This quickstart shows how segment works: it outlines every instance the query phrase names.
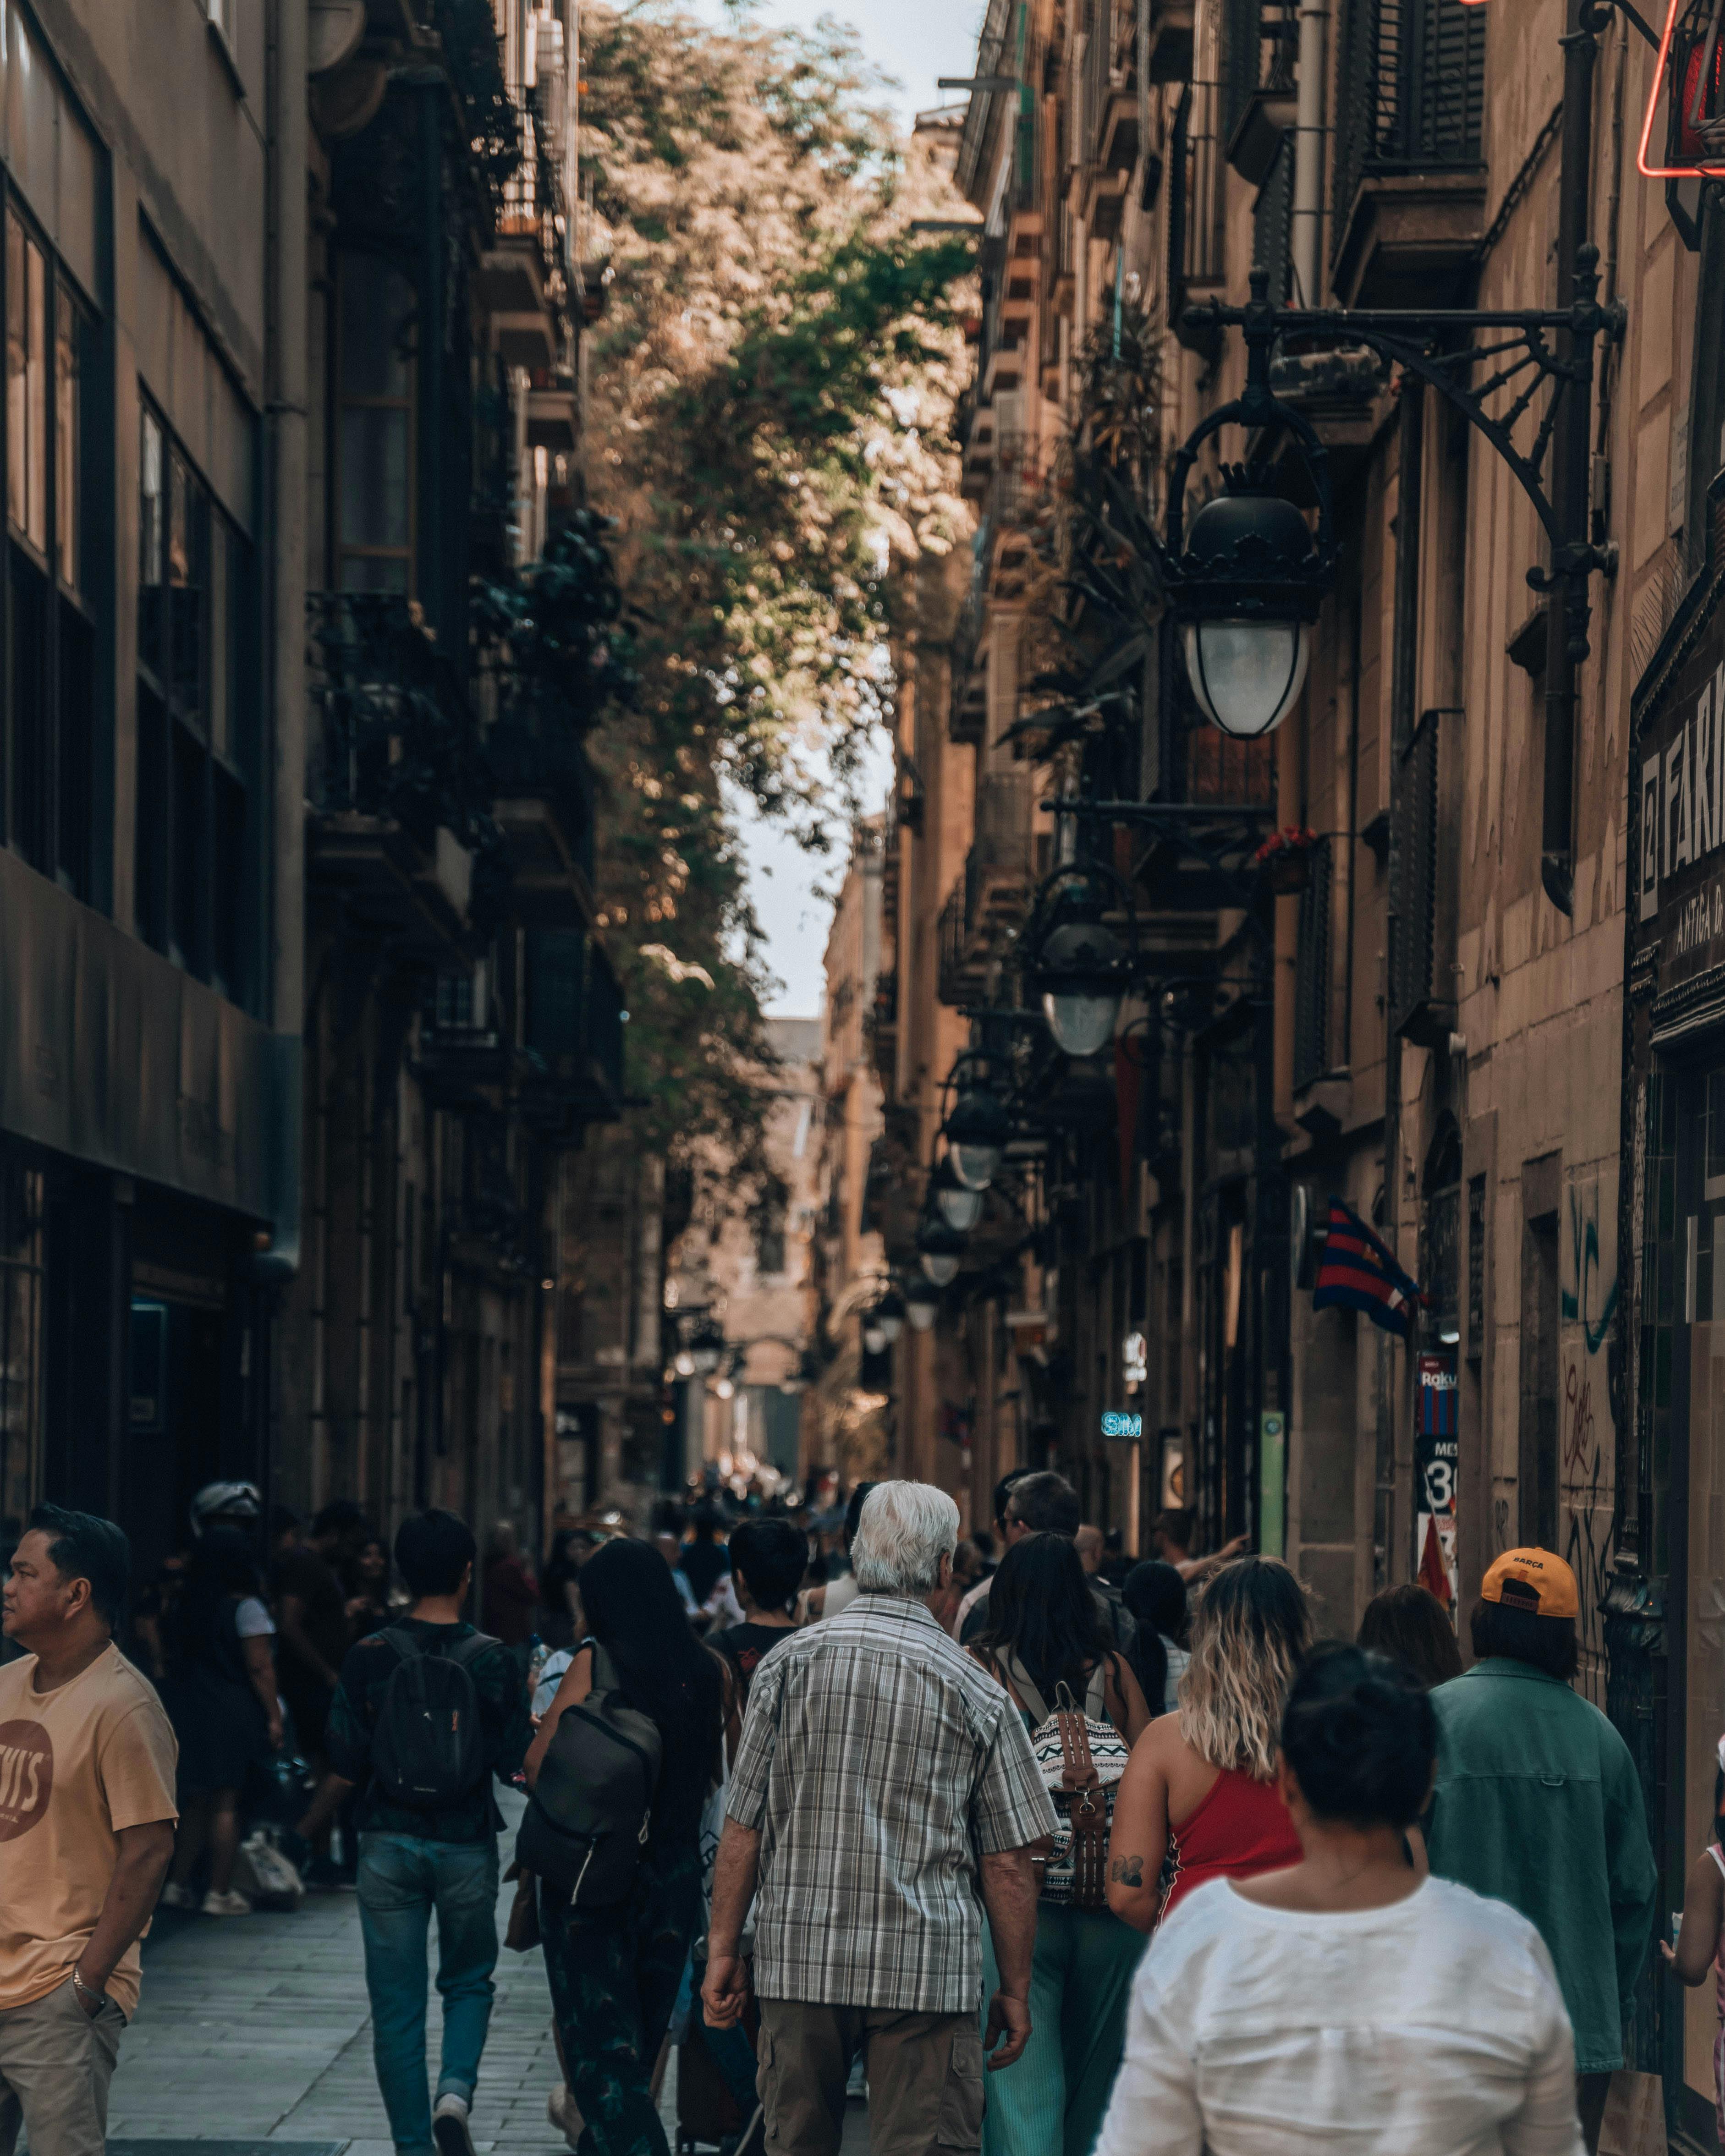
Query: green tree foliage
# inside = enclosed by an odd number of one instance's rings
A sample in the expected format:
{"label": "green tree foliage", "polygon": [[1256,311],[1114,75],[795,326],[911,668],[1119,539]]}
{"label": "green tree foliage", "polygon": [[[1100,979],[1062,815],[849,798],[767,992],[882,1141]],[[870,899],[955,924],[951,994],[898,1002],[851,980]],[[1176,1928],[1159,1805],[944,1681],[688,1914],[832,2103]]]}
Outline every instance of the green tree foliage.
{"label": "green tree foliage", "polygon": [[732,1160],[758,1162],[759,1073],[772,1064],[759,1019],[764,977],[733,819],[737,793],[750,794],[815,845],[845,796],[870,727],[891,708],[886,653],[896,568],[956,542],[966,527],[947,427],[965,370],[950,295],[971,264],[966,244],[914,235],[915,218],[955,213],[948,184],[922,152],[898,147],[850,38],[828,26],[812,37],[737,22],[720,32],[650,2],[621,12],[598,4],[583,13],[582,250],[607,261],[608,309],[588,334],[586,471],[591,502],[610,519],[638,693],[592,736],[591,752],[606,783],[599,876],[608,937],[626,977],[632,1089],[651,1100],[639,1115],[641,1141],[671,1152],[717,1139]]}

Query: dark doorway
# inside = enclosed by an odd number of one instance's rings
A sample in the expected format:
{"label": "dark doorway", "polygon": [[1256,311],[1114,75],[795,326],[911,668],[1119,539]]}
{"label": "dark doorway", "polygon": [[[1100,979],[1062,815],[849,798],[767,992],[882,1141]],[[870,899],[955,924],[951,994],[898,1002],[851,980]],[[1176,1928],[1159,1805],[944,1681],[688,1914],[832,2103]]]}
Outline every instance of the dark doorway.
{"label": "dark doorway", "polygon": [[134,1578],[140,1585],[153,1578],[168,1553],[189,1541],[188,1511],[193,1493],[220,1474],[224,1323],[222,1312],[135,1294],[131,1301],[130,1414],[123,1520],[132,1543]]}

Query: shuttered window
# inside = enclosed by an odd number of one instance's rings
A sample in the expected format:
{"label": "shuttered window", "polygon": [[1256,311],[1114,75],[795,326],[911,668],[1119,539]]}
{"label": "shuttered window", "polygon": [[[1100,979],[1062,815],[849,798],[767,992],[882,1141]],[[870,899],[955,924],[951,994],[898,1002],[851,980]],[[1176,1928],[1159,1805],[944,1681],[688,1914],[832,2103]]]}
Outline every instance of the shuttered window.
{"label": "shuttered window", "polygon": [[1391,961],[1392,1021],[1398,1031],[1409,1029],[1434,999],[1438,864],[1438,778],[1441,713],[1433,710],[1422,716],[1398,769],[1394,805],[1398,857]]}

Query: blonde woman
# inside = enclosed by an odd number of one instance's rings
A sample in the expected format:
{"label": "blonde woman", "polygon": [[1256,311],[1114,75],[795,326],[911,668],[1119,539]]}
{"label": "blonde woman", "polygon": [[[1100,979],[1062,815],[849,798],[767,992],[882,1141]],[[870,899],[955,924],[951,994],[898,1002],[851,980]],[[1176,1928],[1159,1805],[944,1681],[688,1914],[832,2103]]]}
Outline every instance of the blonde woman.
{"label": "blonde woman", "polygon": [[[1277,1735],[1288,1687],[1311,1644],[1311,1622],[1303,1592],[1288,1567],[1273,1559],[1249,1557],[1221,1568],[1204,1590],[1193,1620],[1189,1664],[1179,1684],[1178,1712],[1152,1722],[1137,1740],[1118,1789],[1109,1854],[1108,1906],[1126,1922],[1147,1933],[1198,1885],[1215,1876],[1245,1877],[1298,1863],[1301,1848],[1276,1784]],[[1164,1861],[1172,1857],[1173,1881],[1163,1889]]]}

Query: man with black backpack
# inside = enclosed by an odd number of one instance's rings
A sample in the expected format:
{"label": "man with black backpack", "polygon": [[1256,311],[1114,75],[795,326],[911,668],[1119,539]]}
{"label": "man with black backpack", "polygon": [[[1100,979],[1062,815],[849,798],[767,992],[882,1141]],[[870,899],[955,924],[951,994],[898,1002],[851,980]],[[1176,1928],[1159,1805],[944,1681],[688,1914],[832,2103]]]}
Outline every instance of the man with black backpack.
{"label": "man with black backpack", "polygon": [[[477,1548],[469,1527],[451,1512],[434,1508],[404,1520],[395,1541],[395,1563],[414,1601],[404,1619],[359,1640],[345,1658],[329,1716],[327,1748],[334,1780],[361,1785],[357,1882],[376,2069],[398,2156],[475,2156],[468,2118],[491,2010],[497,1954],[498,1833],[503,1824],[490,1785],[520,1766],[531,1734],[524,1685],[511,1651],[464,1620]],[[428,2098],[425,2047],[429,1919],[438,1917],[439,1989],[444,2008],[435,2104]]]}

